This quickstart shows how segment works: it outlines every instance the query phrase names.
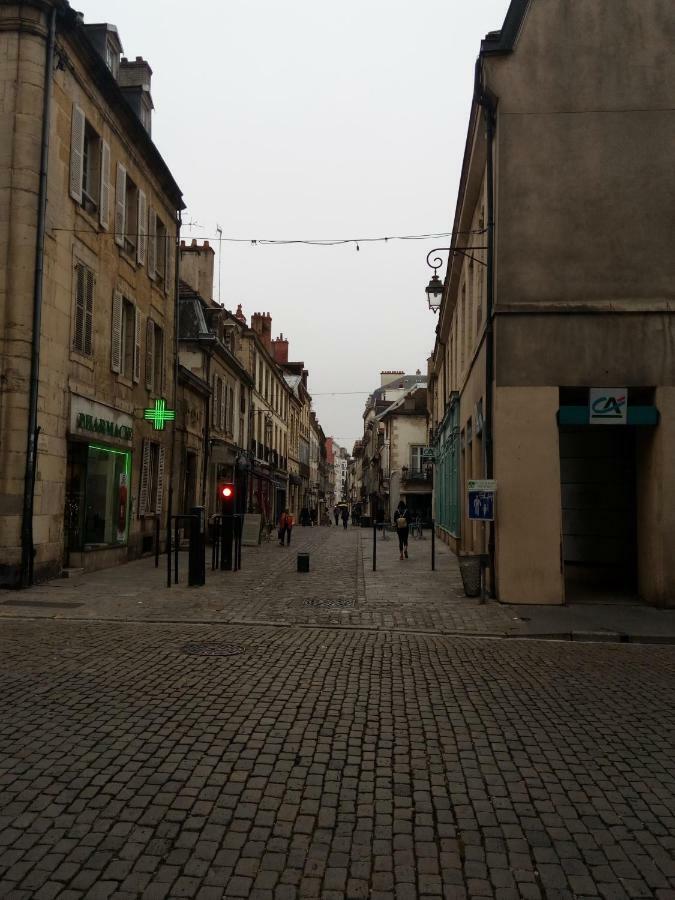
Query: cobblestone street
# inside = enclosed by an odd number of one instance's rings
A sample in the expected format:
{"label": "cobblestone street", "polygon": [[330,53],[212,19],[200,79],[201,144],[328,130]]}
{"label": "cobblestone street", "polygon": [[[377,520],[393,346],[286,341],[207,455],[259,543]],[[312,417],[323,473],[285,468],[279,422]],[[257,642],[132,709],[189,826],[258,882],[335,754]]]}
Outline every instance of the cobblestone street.
{"label": "cobblestone street", "polygon": [[[425,575],[429,541],[413,543],[407,570],[391,540],[378,545],[378,572],[370,569],[369,544],[357,531],[298,530],[291,551],[270,545],[248,553],[249,567],[240,573],[219,575],[202,591],[132,588],[133,569],[162,579],[146,562],[4,598],[0,628],[0,898],[255,898],[259,900],[365,898],[547,898],[675,898],[675,649],[667,646],[504,639],[430,633],[435,621],[475,627],[485,615],[488,630],[518,615],[511,609],[468,601],[466,616],[446,609],[456,574],[450,554],[440,548],[438,573]],[[295,550],[310,549],[314,568],[303,580],[295,572]],[[151,621],[170,604],[186,621]],[[16,606],[16,600],[81,606]],[[250,622],[219,621],[224,611]]]}

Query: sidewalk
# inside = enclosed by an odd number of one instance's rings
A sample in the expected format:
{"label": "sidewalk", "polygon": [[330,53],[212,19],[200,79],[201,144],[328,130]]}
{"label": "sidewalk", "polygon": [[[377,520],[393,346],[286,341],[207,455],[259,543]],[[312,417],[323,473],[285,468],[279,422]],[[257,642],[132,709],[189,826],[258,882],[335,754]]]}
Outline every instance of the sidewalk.
{"label": "sidewalk", "polygon": [[[0,618],[44,618],[129,621],[299,625],[482,636],[675,643],[675,610],[662,610],[621,602],[560,607],[540,606],[506,606],[491,600],[484,604],[464,596],[456,558],[443,543],[436,541],[436,572],[430,571],[431,537],[410,541],[410,559],[400,561],[395,534],[377,538],[377,572],[372,570],[372,531],[364,529],[294,528],[292,547],[280,548],[276,542],[243,550],[243,569],[238,573],[211,571],[208,550],[206,587],[187,588],[187,553],[181,553],[179,584],[166,589],[166,556],[161,557],[159,570],[150,558],[72,579],[58,579],[23,592],[0,593]],[[310,553],[310,573],[302,574],[295,571],[298,552]]]}

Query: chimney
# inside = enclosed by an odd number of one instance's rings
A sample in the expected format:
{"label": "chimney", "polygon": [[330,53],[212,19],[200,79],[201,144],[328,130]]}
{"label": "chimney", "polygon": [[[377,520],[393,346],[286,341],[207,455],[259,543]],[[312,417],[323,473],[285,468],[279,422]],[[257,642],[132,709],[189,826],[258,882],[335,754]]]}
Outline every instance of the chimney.
{"label": "chimney", "polygon": [[304,369],[302,372],[302,381],[303,385],[307,390],[308,378],[308,370]]}
{"label": "chimney", "polygon": [[394,381],[399,377],[405,375],[404,371],[388,371],[381,371],[381,387],[390,384]]}
{"label": "chimney", "polygon": [[262,315],[262,324],[261,339],[265,347],[270,354],[272,354],[272,340],[271,336],[272,332],[272,318],[268,312]]}
{"label": "chimney", "polygon": [[151,84],[152,70],[149,64],[142,57],[137,56],[134,62],[123,57],[119,66],[118,79],[119,85],[125,98],[138,117],[147,132],[151,135],[151,117],[154,106],[151,96]]}
{"label": "chimney", "polygon": [[201,246],[196,239],[192,239],[191,245],[187,245],[185,241],[181,240],[180,247],[180,277],[186,283],[205,300],[211,302],[213,298],[214,263],[215,253],[206,239]]}
{"label": "chimney", "polygon": [[288,354],[289,344],[288,340],[284,338],[282,332],[277,339],[272,341],[272,351],[274,359],[280,365],[288,364]]}
{"label": "chimney", "polygon": [[246,325],[246,318],[243,313],[242,304],[240,303],[237,308],[234,318],[240,322],[244,325]]}
{"label": "chimney", "polygon": [[262,336],[262,324],[263,314],[258,312],[254,312],[251,317],[251,322],[250,327],[258,336]]}

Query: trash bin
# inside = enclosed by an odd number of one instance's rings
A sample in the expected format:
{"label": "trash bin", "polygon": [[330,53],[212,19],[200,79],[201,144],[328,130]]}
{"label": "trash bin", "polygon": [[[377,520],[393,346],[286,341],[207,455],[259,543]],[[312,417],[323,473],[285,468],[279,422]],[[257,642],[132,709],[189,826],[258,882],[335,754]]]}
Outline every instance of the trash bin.
{"label": "trash bin", "polygon": [[309,572],[309,553],[299,553],[297,556],[297,572]]}
{"label": "trash bin", "polygon": [[481,590],[481,567],[482,555],[465,555],[459,557],[459,566],[465,594],[468,597],[476,597],[480,596]]}

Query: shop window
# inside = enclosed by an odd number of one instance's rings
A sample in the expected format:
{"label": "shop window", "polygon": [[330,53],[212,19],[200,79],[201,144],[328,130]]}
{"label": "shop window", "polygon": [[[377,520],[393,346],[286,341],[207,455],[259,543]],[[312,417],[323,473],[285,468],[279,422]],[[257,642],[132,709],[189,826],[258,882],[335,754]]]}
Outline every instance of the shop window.
{"label": "shop window", "polygon": [[95,281],[93,271],[83,264],[77,263],[75,273],[75,301],[73,349],[79,353],[89,356],[92,352],[93,318],[94,287]]}
{"label": "shop window", "polygon": [[128,531],[130,475],[131,455],[129,451],[112,449],[102,445],[88,445],[85,488],[84,549],[100,546],[122,544],[126,543]]}

